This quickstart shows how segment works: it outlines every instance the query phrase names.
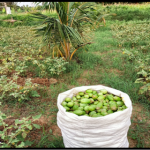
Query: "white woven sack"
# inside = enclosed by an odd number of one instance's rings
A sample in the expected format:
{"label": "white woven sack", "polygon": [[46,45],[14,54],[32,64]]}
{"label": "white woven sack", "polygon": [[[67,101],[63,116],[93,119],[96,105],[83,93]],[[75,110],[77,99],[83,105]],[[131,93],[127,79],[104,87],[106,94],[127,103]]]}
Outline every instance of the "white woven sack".
{"label": "white woven sack", "polygon": [[[100,148],[107,147],[105,148],[111,147],[115,148],[124,147],[126,148],[129,147],[129,143],[127,138],[127,134],[129,127],[131,124],[130,119],[132,112],[132,104],[130,99],[128,95],[127,94],[115,89],[100,85],[94,85],[92,86],[83,86],[74,88],[65,92],[61,93],[58,95],[57,104],[59,110],[57,114],[57,124],[58,126],[61,130],[63,138],[64,146],[67,148],[80,148],[84,147],[89,148]],[[122,97],[125,104],[128,108],[122,111],[117,112],[102,117],[98,117],[78,116],[72,113],[66,112],[65,108],[61,105],[62,101],[67,97],[71,98],[79,92],[83,92],[88,89],[90,89],[98,91],[98,92],[102,89],[106,89],[108,92],[118,96]]]}

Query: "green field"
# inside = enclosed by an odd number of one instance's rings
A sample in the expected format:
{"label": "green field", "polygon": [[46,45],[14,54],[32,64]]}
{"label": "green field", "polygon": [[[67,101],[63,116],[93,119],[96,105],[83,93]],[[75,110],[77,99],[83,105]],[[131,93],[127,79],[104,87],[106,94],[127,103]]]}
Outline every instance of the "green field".
{"label": "green field", "polygon": [[[0,76],[6,75],[5,80],[12,79],[14,73],[19,71],[19,78],[25,79],[29,78],[33,79],[37,79],[39,85],[35,88],[31,83],[28,85],[22,85],[22,81],[19,88],[22,90],[23,97],[17,95],[15,99],[7,95],[7,92],[14,93],[16,85],[9,85],[1,79],[0,82],[0,86],[5,92],[5,93],[0,89],[0,94],[5,96],[0,98],[1,104],[0,110],[8,116],[10,117],[8,121],[12,122],[15,119],[21,119],[24,117],[40,115],[43,115],[35,122],[42,127],[39,129],[34,128],[27,134],[25,139],[33,142],[27,148],[64,148],[61,132],[57,125],[57,118],[56,118],[58,110],[57,105],[57,100],[58,94],[65,91],[78,86],[91,85],[104,85],[119,90],[128,94],[131,99],[133,108],[131,120],[131,125],[128,132],[129,148],[146,148],[150,147],[150,97],[149,93],[150,89],[148,85],[150,81],[150,46],[149,42],[150,28],[150,18],[149,13],[150,7],[150,3],[132,4],[124,3],[111,4],[104,5],[98,4],[101,11],[109,13],[116,13],[116,16],[109,16],[105,18],[106,22],[106,27],[101,23],[102,26],[95,30],[90,32],[84,32],[84,36],[89,36],[91,44],[77,50],[77,51],[73,57],[73,60],[68,63],[60,62],[61,65],[65,66],[66,70],[62,70],[60,74],[56,74],[49,69],[50,63],[43,60],[50,60],[50,53],[47,47],[42,47],[41,37],[36,38],[33,29],[38,26],[40,20],[32,19],[29,14],[22,13],[18,14],[13,14],[13,19],[20,21],[13,24],[2,21],[12,17],[0,14]],[[55,83],[52,82],[48,85],[44,86],[41,79],[51,79],[51,81],[55,81]],[[139,78],[143,78],[147,86],[141,82],[142,83],[134,83]],[[52,13],[42,12],[52,16],[56,16],[55,12]],[[139,93],[139,91],[143,85],[145,90]],[[26,92],[28,96],[28,100],[24,99]],[[59,70],[59,64],[56,64],[56,70]],[[142,72],[143,69],[146,72]],[[43,67],[45,64],[46,68]]]}

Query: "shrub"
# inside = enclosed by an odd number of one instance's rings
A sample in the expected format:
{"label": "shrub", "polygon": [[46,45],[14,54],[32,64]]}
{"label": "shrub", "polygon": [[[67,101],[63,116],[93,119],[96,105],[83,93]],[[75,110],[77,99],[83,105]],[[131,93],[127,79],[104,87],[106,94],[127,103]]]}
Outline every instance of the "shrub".
{"label": "shrub", "polygon": [[61,75],[59,74],[66,70],[66,69],[65,65],[69,62],[67,62],[64,60],[62,59],[64,58],[54,58],[52,59],[51,57],[47,57],[47,58],[41,61],[41,62],[37,60],[34,60],[33,63],[34,64],[39,67],[40,71],[39,72],[39,76],[41,77],[45,77],[49,74],[53,75],[57,74],[55,75]]}
{"label": "shrub", "polygon": [[[27,135],[33,128],[34,127],[38,129],[40,129],[40,126],[37,124],[33,124],[33,121],[34,121],[42,116],[40,115],[34,116],[32,117],[32,121],[28,119],[30,118],[30,116],[21,120],[17,119],[15,120],[15,124],[10,126],[6,123],[5,124],[5,119],[7,119],[7,116],[3,113],[0,110],[0,126],[4,128],[3,131],[0,131],[0,148],[21,148],[30,146],[34,143],[32,142],[24,139],[28,136]],[[16,130],[11,130],[14,129]],[[0,104],[1,106],[1,102]]]}
{"label": "shrub", "polygon": [[12,80],[8,78],[4,75],[0,77],[0,100],[9,101],[14,101],[18,100],[20,102],[27,100],[31,100],[32,97],[37,97],[41,96],[36,92],[35,88],[39,85],[35,83],[34,84],[32,83],[30,78],[26,79],[25,85],[23,86],[21,86],[17,84],[17,80],[18,76],[16,75],[13,76],[13,80]]}

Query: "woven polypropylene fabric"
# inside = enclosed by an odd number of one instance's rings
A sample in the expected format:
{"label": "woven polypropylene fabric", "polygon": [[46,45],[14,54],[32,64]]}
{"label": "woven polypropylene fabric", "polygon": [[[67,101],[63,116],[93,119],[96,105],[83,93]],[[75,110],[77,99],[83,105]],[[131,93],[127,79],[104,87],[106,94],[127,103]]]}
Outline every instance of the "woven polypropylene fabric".
{"label": "woven polypropylene fabric", "polygon": [[[114,148],[125,147],[125,148],[129,147],[129,143],[127,138],[127,134],[129,127],[131,124],[130,118],[132,113],[132,104],[130,98],[127,94],[115,89],[100,85],[94,85],[92,86],[83,86],[74,88],[65,92],[61,93],[58,95],[57,104],[59,110],[57,114],[57,124],[61,130],[63,138],[64,146],[67,148],[80,148],[84,147],[89,148],[99,148],[103,147],[107,148],[111,147]],[[90,89],[95,90],[99,92],[102,89],[106,89],[108,92],[121,97],[127,107],[127,109],[107,115],[102,117],[98,117],[78,116],[72,113],[66,112],[65,108],[61,105],[62,101],[67,97],[72,97],[79,92],[83,92],[88,89]]]}

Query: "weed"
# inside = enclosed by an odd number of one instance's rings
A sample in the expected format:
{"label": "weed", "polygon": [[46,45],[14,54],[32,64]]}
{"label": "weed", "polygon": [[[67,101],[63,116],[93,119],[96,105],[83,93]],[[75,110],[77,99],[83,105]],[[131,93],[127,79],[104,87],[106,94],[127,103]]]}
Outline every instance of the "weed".
{"label": "weed", "polygon": [[78,54],[78,58],[81,62],[81,67],[84,69],[94,69],[94,66],[100,64],[102,64],[102,61],[100,56],[95,56],[97,55],[92,54],[89,52],[83,52]]}
{"label": "weed", "polygon": [[[36,124],[33,124],[31,120],[27,120],[31,117],[30,116],[26,118],[21,119],[23,120],[16,119],[15,121],[15,125],[11,125],[11,126],[6,123],[5,124],[5,119],[9,118],[5,115],[5,114],[0,111],[0,123],[4,129],[2,130],[4,131],[0,131],[0,136],[1,134],[0,138],[2,142],[0,142],[1,146],[1,148],[19,148],[24,147],[30,145],[31,145],[32,142],[28,141],[25,141],[26,135],[27,137],[28,131],[29,133],[31,129],[32,130],[33,127],[40,129],[40,126]],[[41,117],[41,115],[37,115],[32,117],[33,121]],[[12,128],[16,129],[16,130],[12,132]],[[1,106],[1,102],[0,104]]]}
{"label": "weed", "polygon": [[50,85],[50,87],[51,99],[56,99],[59,93],[61,93],[67,90],[68,90],[68,86],[66,84],[62,83],[61,84],[57,85],[59,84],[55,85]]}
{"label": "weed", "polygon": [[[138,92],[143,83],[135,83],[136,79],[140,78],[145,81],[149,78],[148,72],[149,62],[148,58],[149,56],[149,11],[150,5],[145,3],[134,6],[131,4],[123,4],[119,3],[113,5],[109,4],[99,8],[108,12],[116,13],[116,16],[108,16],[106,19],[106,26],[101,26],[90,34],[85,31],[84,36],[90,36],[92,44],[78,50],[76,54],[73,57],[72,61],[64,65],[66,69],[60,76],[47,74],[46,77],[57,77],[58,83],[47,88],[39,88],[38,91],[40,98],[32,98],[32,100],[20,105],[20,107],[25,107],[26,113],[25,115],[30,114],[35,114],[38,112],[45,114],[49,113],[49,115],[53,114],[55,116],[49,121],[53,124],[56,124],[56,114],[58,110],[57,105],[57,98],[59,93],[69,90],[68,86],[83,86],[84,82],[79,83],[77,79],[79,78],[84,81],[88,82],[89,85],[95,85],[102,84],[117,89],[126,93],[130,96],[133,106],[133,107],[138,103],[145,109],[138,114],[134,114],[136,112],[133,108],[133,114],[132,122],[128,134],[130,138],[136,141],[135,147],[142,148],[149,147],[149,129],[150,125],[148,124],[150,113],[149,97],[143,94],[139,96]],[[37,59],[40,63],[50,55],[49,51],[45,47],[41,48],[40,38],[33,38],[34,33],[32,30],[34,26],[33,20],[30,20],[27,15],[20,14],[20,18],[19,15],[14,15],[14,19],[23,21],[21,25],[17,24],[13,26],[5,22],[0,22],[1,26],[12,27],[10,28],[0,28],[0,44],[1,52],[0,58],[3,62],[1,66],[5,64],[7,71],[11,71],[15,69],[16,59],[20,60],[16,65],[21,67],[22,58],[25,63],[26,68],[22,68],[17,70],[24,70],[24,77],[27,71],[34,73],[34,77],[39,77],[41,69],[32,62]],[[52,134],[52,132],[46,133],[46,129],[44,127],[43,130],[42,137],[38,144],[33,147],[48,148],[64,148],[62,137],[57,139]],[[8,105],[7,114],[22,115],[14,104],[9,101],[6,104]],[[42,12],[51,15],[55,15],[55,12],[51,14],[50,12]],[[0,17],[4,19],[10,19],[10,16],[6,17]],[[13,108],[17,110],[17,112],[12,112]],[[43,102],[47,98],[48,98],[48,102]],[[142,119],[138,119],[139,115],[141,115]],[[87,71],[87,75],[82,75]],[[146,72],[148,76],[145,76]],[[22,26],[27,25],[29,26]]]}
{"label": "weed", "polygon": [[[63,140],[62,137],[60,137],[49,135],[51,133],[49,133],[43,136],[42,137],[37,146],[35,147],[40,148],[45,148],[43,147],[48,148],[64,148]],[[51,137],[52,139],[50,142],[48,138]]]}

